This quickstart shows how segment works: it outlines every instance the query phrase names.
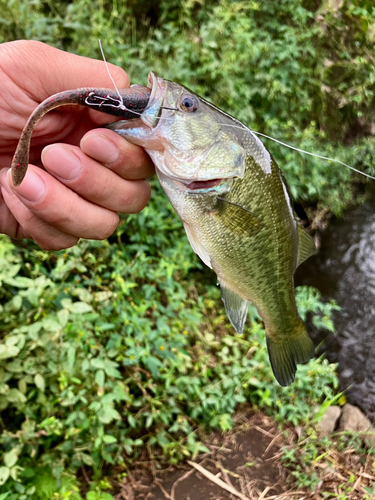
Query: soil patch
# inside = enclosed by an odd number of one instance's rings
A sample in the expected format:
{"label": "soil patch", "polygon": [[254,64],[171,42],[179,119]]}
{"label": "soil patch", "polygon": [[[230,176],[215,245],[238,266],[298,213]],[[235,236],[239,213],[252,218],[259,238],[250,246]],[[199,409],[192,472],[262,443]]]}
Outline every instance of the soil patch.
{"label": "soil patch", "polygon": [[[208,435],[204,442],[209,452],[178,466],[172,467],[162,470],[157,468],[157,460],[149,460],[146,455],[134,465],[121,484],[116,481],[111,492],[116,500],[321,500],[327,498],[354,500],[375,500],[375,450],[367,447],[360,446],[358,440],[359,436],[338,434],[330,439],[319,441],[316,435],[302,436],[303,430],[299,428],[280,429],[273,419],[247,408],[235,415],[235,426],[233,431],[221,434],[215,433]],[[281,447],[286,447],[289,454],[294,457],[288,467],[282,460],[285,453]],[[296,484],[296,477],[304,487],[299,489]],[[344,438],[344,443],[339,446],[339,440]]]}
{"label": "soil patch", "polygon": [[[252,500],[276,497],[282,498],[290,487],[287,483],[289,473],[279,462],[281,447],[284,443],[285,437],[272,419],[259,413],[247,412],[236,415],[236,423],[235,430],[225,435],[214,434],[205,444],[211,452],[199,456],[198,462],[190,462],[161,471],[156,469],[151,469],[135,472],[115,498],[119,500],[236,500],[239,498]],[[238,496],[223,488],[223,484],[235,490]],[[193,463],[203,468],[203,473],[194,468]],[[216,485],[215,479],[223,482]],[[286,498],[292,498],[289,493]],[[207,473],[214,476],[207,477]]]}

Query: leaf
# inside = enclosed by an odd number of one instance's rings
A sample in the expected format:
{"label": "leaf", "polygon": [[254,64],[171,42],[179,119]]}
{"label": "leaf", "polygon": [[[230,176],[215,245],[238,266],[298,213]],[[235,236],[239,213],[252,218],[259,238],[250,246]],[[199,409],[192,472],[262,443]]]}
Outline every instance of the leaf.
{"label": "leaf", "polygon": [[92,358],[90,362],[91,367],[95,369],[104,369],[105,367],[105,362],[103,359],[99,358]]}
{"label": "leaf", "polygon": [[18,403],[25,403],[27,399],[26,398],[19,390],[12,388],[6,396],[6,398],[9,402]]}
{"label": "leaf", "polygon": [[94,300],[97,302],[103,302],[107,300],[112,297],[113,293],[112,291],[102,291],[94,293]]}
{"label": "leaf", "polygon": [[105,378],[105,374],[103,370],[98,370],[95,374],[95,379],[99,387],[104,387]]}
{"label": "leaf", "polygon": [[80,453],[79,456],[83,463],[89,466],[93,466],[94,464],[94,459],[89,455],[85,453]]}
{"label": "leaf", "polygon": [[42,321],[42,325],[45,330],[51,332],[56,332],[61,330],[62,328],[59,322],[52,318],[44,318]]}
{"label": "leaf", "polygon": [[9,468],[7,467],[1,466],[0,469],[0,485],[6,484],[5,483],[9,477],[10,473]]}
{"label": "leaf", "polygon": [[36,374],[34,378],[34,382],[38,389],[42,391],[43,393],[45,390],[45,380],[43,376],[39,374]]}
{"label": "leaf", "polygon": [[102,492],[99,500],[114,500],[112,495],[108,493],[104,492]]}
{"label": "leaf", "polygon": [[76,349],[74,346],[70,346],[68,349],[67,356],[67,360],[69,369],[72,370],[73,370],[75,363],[76,353]]}
{"label": "leaf", "polygon": [[[17,481],[20,467],[19,466],[15,466],[15,467],[10,468],[10,477],[16,481]],[[24,493],[25,491],[25,487],[21,484],[17,482],[16,482],[14,486],[20,493]]]}
{"label": "leaf", "polygon": [[115,408],[109,407],[108,406],[103,408],[99,411],[98,416],[99,421],[105,424],[109,424],[110,423],[114,420],[121,420],[121,417],[117,410],[113,409]]}
{"label": "leaf", "polygon": [[28,335],[32,340],[37,341],[38,339],[38,335],[42,327],[42,323],[41,322],[37,322],[33,324],[29,326],[28,325],[27,331]]}
{"label": "leaf", "polygon": [[11,301],[12,309],[18,311],[21,309],[22,305],[22,298],[20,295],[16,295]]}
{"label": "leaf", "polygon": [[70,309],[72,313],[79,314],[83,314],[89,312],[90,312],[93,310],[92,306],[84,302],[75,302],[70,305]]}
{"label": "leaf", "polygon": [[18,384],[18,388],[22,394],[26,394],[27,390],[27,384],[25,378],[23,378],[19,380]]}
{"label": "leaf", "polygon": [[143,360],[148,369],[151,371],[152,375],[156,376],[158,375],[159,367],[163,365],[162,364],[161,361],[157,358],[153,356],[150,356],[143,358]]}
{"label": "leaf", "polygon": [[58,311],[57,315],[59,323],[63,328],[67,325],[69,318],[69,311],[65,309],[61,309],[63,310]]}
{"label": "leaf", "polygon": [[10,357],[13,357],[18,355],[20,351],[19,348],[13,345],[7,346],[9,345],[0,344],[0,360],[2,359],[6,359]]}
{"label": "leaf", "polygon": [[151,414],[150,413],[147,417],[146,421],[145,426],[147,429],[150,428],[153,422],[153,415]]}
{"label": "leaf", "polygon": [[134,419],[133,415],[129,414],[128,416],[128,420],[129,424],[132,428],[136,428],[137,424],[135,418]]}
{"label": "leaf", "polygon": [[18,459],[18,454],[16,451],[16,449],[14,449],[9,452],[4,453],[3,456],[3,460],[6,467],[10,468],[12,467],[17,463]]}
{"label": "leaf", "polygon": [[116,442],[117,442],[117,440],[114,436],[108,435],[104,435],[102,439],[103,442],[107,444],[112,444]]}
{"label": "leaf", "polygon": [[205,453],[209,453],[211,451],[204,445],[205,444],[199,443],[198,447],[198,451]]}

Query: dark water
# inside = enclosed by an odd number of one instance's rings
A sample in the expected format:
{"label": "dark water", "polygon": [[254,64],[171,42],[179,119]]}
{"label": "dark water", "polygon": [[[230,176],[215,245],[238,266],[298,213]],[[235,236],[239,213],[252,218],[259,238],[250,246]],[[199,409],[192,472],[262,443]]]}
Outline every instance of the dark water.
{"label": "dark water", "polygon": [[[375,192],[369,194],[367,202],[362,206],[346,213],[343,219],[334,220],[322,236],[322,244],[318,255],[311,258],[299,268],[296,274],[296,285],[309,285],[317,288],[326,301],[333,297],[342,309],[333,315],[337,333],[325,336],[323,347],[330,362],[339,362],[340,389],[347,389],[346,393],[350,402],[362,408],[369,417],[375,421]],[[322,332],[314,332],[315,340],[322,340]]]}

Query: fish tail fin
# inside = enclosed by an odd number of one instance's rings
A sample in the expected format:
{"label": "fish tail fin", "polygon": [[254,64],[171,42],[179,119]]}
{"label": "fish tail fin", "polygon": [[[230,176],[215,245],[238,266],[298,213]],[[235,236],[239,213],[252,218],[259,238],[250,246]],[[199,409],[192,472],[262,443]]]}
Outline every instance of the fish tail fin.
{"label": "fish tail fin", "polygon": [[266,337],[269,356],[273,372],[276,379],[281,386],[286,386],[290,384],[294,381],[296,371],[298,363],[305,363],[309,361],[314,354],[314,345],[307,332],[301,319],[297,328],[289,338],[284,334],[281,341],[273,336],[267,335]]}

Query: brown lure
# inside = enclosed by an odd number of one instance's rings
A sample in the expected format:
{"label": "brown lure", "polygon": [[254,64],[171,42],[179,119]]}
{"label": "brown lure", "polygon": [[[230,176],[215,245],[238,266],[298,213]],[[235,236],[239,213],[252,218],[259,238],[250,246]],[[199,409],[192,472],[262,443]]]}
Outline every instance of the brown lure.
{"label": "brown lure", "polygon": [[81,105],[112,115],[126,119],[137,118],[144,110],[148,104],[151,92],[149,88],[140,85],[136,85],[129,88],[119,90],[119,92],[110,89],[96,88],[84,88],[57,93],[44,101],[36,108],[30,117],[23,130],[15,153],[12,162],[12,178],[15,186],[19,186],[26,174],[28,166],[29,158],[31,136],[35,126],[38,122],[48,111],[64,105]]}

